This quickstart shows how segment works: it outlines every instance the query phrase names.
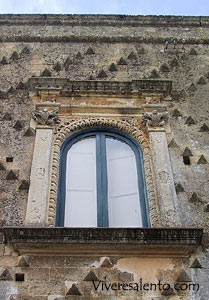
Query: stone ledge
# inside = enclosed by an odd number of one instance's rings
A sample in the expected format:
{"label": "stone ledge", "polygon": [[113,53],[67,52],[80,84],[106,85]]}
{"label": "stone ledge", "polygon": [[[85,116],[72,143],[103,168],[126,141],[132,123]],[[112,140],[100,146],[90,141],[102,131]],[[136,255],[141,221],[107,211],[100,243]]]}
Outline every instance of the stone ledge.
{"label": "stone ledge", "polygon": [[104,255],[117,256],[122,255],[126,256],[159,257],[188,257],[196,248],[201,245],[203,230],[199,229],[188,228],[184,229],[180,228],[64,228],[60,227],[52,228],[39,228],[17,227],[3,227],[4,243],[11,247],[21,255],[78,255],[82,256],[91,255]]}

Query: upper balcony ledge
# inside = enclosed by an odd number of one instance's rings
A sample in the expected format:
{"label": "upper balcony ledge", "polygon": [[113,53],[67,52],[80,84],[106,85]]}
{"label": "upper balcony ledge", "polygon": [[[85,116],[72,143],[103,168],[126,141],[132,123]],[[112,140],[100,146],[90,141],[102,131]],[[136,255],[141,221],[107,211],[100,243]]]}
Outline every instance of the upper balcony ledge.
{"label": "upper balcony ledge", "polygon": [[201,243],[203,233],[203,229],[189,228],[61,228],[39,228],[17,227],[3,227],[2,229],[5,243],[20,255],[59,255],[82,256],[129,256],[152,257],[188,257]]}

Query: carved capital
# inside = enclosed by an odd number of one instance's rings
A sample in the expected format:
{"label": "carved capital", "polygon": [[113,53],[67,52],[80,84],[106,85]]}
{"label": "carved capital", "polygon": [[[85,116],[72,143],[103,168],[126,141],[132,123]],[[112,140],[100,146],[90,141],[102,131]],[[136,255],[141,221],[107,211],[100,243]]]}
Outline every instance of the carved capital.
{"label": "carved capital", "polygon": [[146,113],[142,112],[142,119],[146,122],[148,126],[153,127],[162,127],[164,125],[168,118],[168,112],[158,112],[157,110],[153,110],[152,113]]}
{"label": "carved capital", "polygon": [[40,111],[36,109],[35,110],[33,113],[32,117],[37,123],[37,124],[41,125],[45,125],[52,126],[59,123],[60,122],[58,118],[58,116],[59,108],[54,109],[52,112],[49,112],[47,108],[45,108]]}

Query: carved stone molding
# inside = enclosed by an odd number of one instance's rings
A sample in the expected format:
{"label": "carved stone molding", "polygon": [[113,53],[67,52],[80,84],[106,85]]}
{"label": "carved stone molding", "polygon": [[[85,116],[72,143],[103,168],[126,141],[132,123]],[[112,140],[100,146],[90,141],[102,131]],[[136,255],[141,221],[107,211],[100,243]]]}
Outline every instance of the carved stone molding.
{"label": "carved stone molding", "polygon": [[157,203],[157,198],[155,192],[153,181],[153,177],[151,167],[150,149],[149,148],[148,138],[145,133],[143,123],[132,118],[128,118],[124,120],[118,118],[100,117],[88,117],[90,118],[71,120],[67,119],[62,121],[56,128],[55,132],[53,146],[52,163],[51,186],[50,184],[49,198],[48,211],[47,222],[48,226],[54,226],[55,222],[57,201],[58,181],[59,173],[60,149],[64,141],[70,136],[74,133],[85,128],[99,127],[103,127],[116,129],[129,134],[138,141],[142,148],[143,152],[145,177],[147,188],[150,217],[151,224],[154,228],[160,226],[159,213],[159,207]]}
{"label": "carved stone molding", "polygon": [[51,112],[49,112],[47,108],[43,108],[42,111],[40,111],[36,109],[33,113],[32,117],[36,122],[37,124],[41,125],[45,125],[52,126],[59,122],[58,116],[59,108],[56,109]]}
{"label": "carved stone molding", "polygon": [[147,121],[148,126],[153,127],[162,127],[167,119],[168,119],[168,112],[161,112],[161,113],[156,110],[153,110],[152,113],[143,113],[142,111],[142,118],[146,123]]}

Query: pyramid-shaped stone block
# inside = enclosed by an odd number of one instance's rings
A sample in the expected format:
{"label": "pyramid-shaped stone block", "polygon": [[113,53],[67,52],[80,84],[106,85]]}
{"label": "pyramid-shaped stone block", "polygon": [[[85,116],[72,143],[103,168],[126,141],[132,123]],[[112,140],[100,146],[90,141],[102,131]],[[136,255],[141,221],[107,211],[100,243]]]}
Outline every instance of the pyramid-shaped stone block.
{"label": "pyramid-shaped stone block", "polygon": [[17,180],[18,179],[16,174],[15,174],[11,169],[6,177],[6,180]]}
{"label": "pyramid-shaped stone block", "polygon": [[191,265],[190,268],[202,268],[202,266],[198,259],[196,258]]}
{"label": "pyramid-shaped stone block", "polygon": [[98,277],[97,277],[93,271],[91,270],[86,276],[84,279],[84,281],[99,281]]}
{"label": "pyramid-shaped stone block", "polygon": [[67,291],[66,295],[69,295],[82,296],[81,292],[79,290],[75,284],[72,284],[71,288]]}
{"label": "pyramid-shaped stone block", "polygon": [[186,272],[187,271],[182,271],[179,275],[176,280],[176,282],[190,282],[191,280],[191,279]]}
{"label": "pyramid-shaped stone block", "polygon": [[5,269],[0,275],[0,280],[5,281],[9,281],[13,280],[11,275],[9,271],[7,270],[9,269]]}

